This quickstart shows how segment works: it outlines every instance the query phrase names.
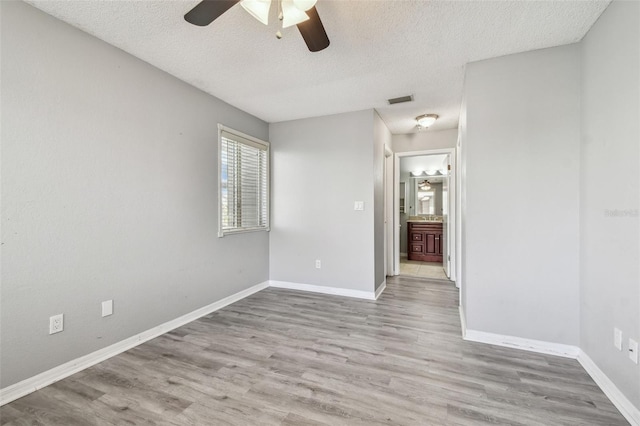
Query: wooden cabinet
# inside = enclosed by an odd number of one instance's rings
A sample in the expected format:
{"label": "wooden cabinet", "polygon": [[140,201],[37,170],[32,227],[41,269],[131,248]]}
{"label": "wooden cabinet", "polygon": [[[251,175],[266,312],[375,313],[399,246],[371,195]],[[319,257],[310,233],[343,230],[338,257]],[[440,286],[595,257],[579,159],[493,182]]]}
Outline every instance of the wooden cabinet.
{"label": "wooden cabinet", "polygon": [[442,242],[443,228],[443,223],[427,222],[408,222],[408,241],[409,245],[408,256],[408,260],[413,260],[435,262],[443,262]]}

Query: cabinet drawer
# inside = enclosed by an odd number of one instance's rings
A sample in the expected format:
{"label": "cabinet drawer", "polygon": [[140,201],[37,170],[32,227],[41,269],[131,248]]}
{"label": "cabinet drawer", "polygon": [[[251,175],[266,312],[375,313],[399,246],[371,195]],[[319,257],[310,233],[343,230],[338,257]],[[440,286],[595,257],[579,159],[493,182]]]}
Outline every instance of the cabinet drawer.
{"label": "cabinet drawer", "polygon": [[410,223],[410,231],[417,231],[422,232],[429,231],[433,232],[434,231],[439,231],[441,232],[443,228],[443,224],[441,223]]}
{"label": "cabinet drawer", "polygon": [[423,253],[424,251],[424,245],[422,244],[416,244],[412,243],[411,246],[411,252],[414,253]]}
{"label": "cabinet drawer", "polygon": [[411,241],[423,241],[423,234],[419,233],[412,233],[411,236]]}

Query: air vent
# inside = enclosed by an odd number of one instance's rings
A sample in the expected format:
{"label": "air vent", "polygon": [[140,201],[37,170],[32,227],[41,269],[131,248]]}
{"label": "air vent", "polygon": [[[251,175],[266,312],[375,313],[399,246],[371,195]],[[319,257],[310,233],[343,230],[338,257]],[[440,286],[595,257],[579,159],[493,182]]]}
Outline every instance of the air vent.
{"label": "air vent", "polygon": [[413,101],[413,95],[409,95],[405,96],[399,97],[396,98],[388,99],[388,103],[391,105],[401,103],[409,102]]}

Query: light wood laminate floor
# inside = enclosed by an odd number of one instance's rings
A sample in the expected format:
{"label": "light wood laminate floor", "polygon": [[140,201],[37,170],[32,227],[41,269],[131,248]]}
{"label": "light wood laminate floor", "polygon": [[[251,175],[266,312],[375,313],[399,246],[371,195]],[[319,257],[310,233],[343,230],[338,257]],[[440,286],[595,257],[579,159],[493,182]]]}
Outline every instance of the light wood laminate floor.
{"label": "light wood laminate floor", "polygon": [[456,288],[451,284],[410,277],[391,278],[378,302],[270,288],[0,408],[1,425],[224,425],[380,425],[626,425],[626,421],[576,361],[465,341],[461,337]]}

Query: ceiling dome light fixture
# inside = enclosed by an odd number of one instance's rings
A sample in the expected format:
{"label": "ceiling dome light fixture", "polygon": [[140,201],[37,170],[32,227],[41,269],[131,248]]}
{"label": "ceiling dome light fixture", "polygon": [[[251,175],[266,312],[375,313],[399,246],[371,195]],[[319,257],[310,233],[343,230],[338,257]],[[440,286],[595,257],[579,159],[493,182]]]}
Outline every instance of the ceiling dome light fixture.
{"label": "ceiling dome light fixture", "polygon": [[428,128],[429,127],[435,123],[435,121],[440,117],[436,114],[426,114],[416,117],[416,120],[418,129]]}

